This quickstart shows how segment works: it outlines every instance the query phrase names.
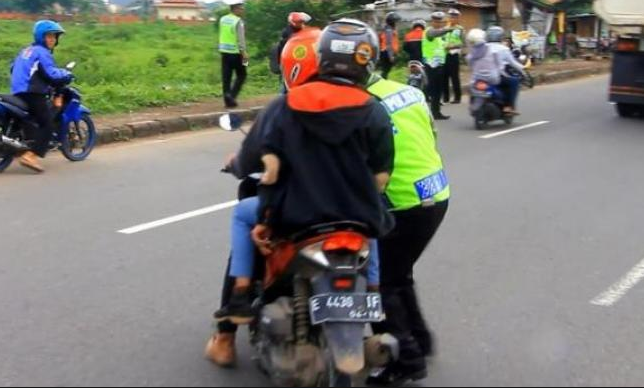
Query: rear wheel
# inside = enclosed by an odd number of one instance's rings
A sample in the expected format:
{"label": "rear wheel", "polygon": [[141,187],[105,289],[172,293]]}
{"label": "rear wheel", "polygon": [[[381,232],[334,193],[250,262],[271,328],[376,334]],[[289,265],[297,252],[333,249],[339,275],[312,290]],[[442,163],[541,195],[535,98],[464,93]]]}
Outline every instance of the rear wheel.
{"label": "rear wheel", "polygon": [[482,130],[486,129],[487,125],[487,121],[485,115],[484,109],[482,107],[475,115],[475,128],[478,130]]}
{"label": "rear wheel", "polygon": [[504,120],[505,124],[510,125],[512,125],[514,121],[514,115],[506,115],[503,120]]}
{"label": "rear wheel", "polygon": [[11,164],[12,163],[14,158],[14,154],[12,153],[7,152],[0,149],[0,173],[4,172]]}
{"label": "rear wheel", "polygon": [[618,114],[622,117],[627,118],[635,116],[641,108],[637,105],[631,104],[619,103],[616,105]]}

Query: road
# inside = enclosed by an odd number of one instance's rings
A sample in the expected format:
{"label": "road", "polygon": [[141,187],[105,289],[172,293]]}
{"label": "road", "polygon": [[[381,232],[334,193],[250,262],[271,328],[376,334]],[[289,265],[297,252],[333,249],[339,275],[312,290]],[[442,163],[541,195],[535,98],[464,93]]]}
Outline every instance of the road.
{"label": "road", "polygon": [[[608,77],[598,77],[539,88],[522,95],[522,114],[513,127],[526,129],[483,139],[507,127],[476,132],[464,106],[446,107],[453,120],[440,123],[440,141],[455,194],[447,220],[416,271],[424,307],[439,340],[439,355],[432,365],[430,376],[422,386],[554,385],[639,385],[644,381],[642,332],[644,285],[637,282],[644,276],[644,181],[644,127],[642,120],[620,120],[606,101]],[[210,130],[102,147],[85,163],[71,164],[54,154],[46,160],[47,174],[37,177],[15,165],[0,177],[0,386],[63,385],[100,386],[264,386],[268,383],[253,366],[245,334],[240,340],[240,369],[221,371],[202,358],[202,349],[211,329],[210,316],[218,301],[228,247],[230,207],[199,215],[125,235],[121,230],[234,200],[237,182],[218,172],[223,160],[241,142],[241,134]]]}

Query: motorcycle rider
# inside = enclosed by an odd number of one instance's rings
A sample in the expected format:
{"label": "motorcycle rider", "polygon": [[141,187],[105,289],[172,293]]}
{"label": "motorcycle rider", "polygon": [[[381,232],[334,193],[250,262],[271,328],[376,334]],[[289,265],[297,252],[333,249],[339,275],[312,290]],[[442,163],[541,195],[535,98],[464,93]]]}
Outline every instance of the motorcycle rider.
{"label": "motorcycle rider", "polygon": [[37,172],[45,172],[40,161],[46,156],[51,138],[55,130],[54,116],[49,99],[53,87],[65,85],[73,80],[73,74],[67,70],[57,67],[53,57],[54,48],[58,45],[60,36],[65,33],[63,27],[54,21],[42,20],[35,23],[33,31],[34,43],[21,51],[12,64],[11,92],[25,102],[29,108],[29,112],[35,119],[38,127],[28,126],[27,131],[28,140],[33,140],[33,147],[22,155],[19,160],[22,165]]}
{"label": "motorcycle rider", "polygon": [[[322,222],[357,220],[369,224],[375,236],[387,232],[389,219],[379,199],[377,187],[385,188],[393,160],[393,146],[391,129],[385,110],[360,88],[374,69],[378,54],[377,36],[364,24],[358,21],[342,20],[331,24],[324,32],[319,47],[320,79],[291,89],[288,95],[273,102],[264,113],[263,126],[269,133],[262,133],[264,156],[278,155],[280,165],[279,182],[265,187],[268,194],[265,207],[271,209],[267,222],[278,233],[285,236],[301,228]],[[233,320],[243,323],[251,316],[249,294],[250,278],[236,278],[230,302],[215,315],[218,320]],[[206,355],[222,366],[231,366],[234,362],[234,333],[224,332],[212,338],[207,346]],[[301,74],[288,69],[290,56],[287,44],[283,58],[284,74]],[[378,283],[377,269],[372,264],[370,275],[372,290]],[[257,241],[267,229],[267,225],[261,225],[253,232]],[[316,71],[317,60],[310,65],[292,67]],[[288,192],[289,202],[271,201]],[[293,44],[298,53],[309,52],[300,44]],[[271,179],[265,179],[265,183],[273,180],[278,176],[268,168]],[[255,161],[246,165],[258,164],[255,144]],[[257,205],[246,203],[246,211]],[[323,176],[331,177],[325,184]],[[263,216],[267,213],[262,210],[258,215]]]}
{"label": "motorcycle rider", "polygon": [[498,86],[501,81],[501,75],[499,61],[496,55],[487,42],[487,36],[486,32],[480,29],[473,29],[468,33],[467,40],[470,48],[470,52],[467,58],[468,63],[472,71],[472,75],[471,82],[483,81],[494,86]]}
{"label": "motorcycle rider", "polygon": [[520,90],[520,79],[511,75],[507,71],[508,67],[513,68],[522,74],[525,74],[525,68],[513,55],[509,47],[504,44],[505,35],[505,31],[502,27],[496,26],[488,28],[487,35],[487,39],[491,50],[498,60],[501,74],[501,80],[500,87],[504,94],[506,105],[503,112],[510,115],[519,113],[515,110]]}
{"label": "motorcycle rider", "polygon": [[423,93],[415,88],[374,76],[369,84],[368,91],[379,99],[386,108],[393,122],[395,149],[394,169],[385,193],[389,208],[396,221],[396,226],[392,232],[379,240],[381,275],[381,292],[387,321],[373,326],[376,333],[389,333],[395,336],[400,344],[400,359],[382,369],[374,371],[367,381],[369,385],[399,386],[410,380],[420,380],[427,376],[426,357],[433,354],[433,342],[431,333],[424,319],[414,286],[414,267],[439,228],[447,212],[450,194],[450,188],[436,140],[436,129]]}

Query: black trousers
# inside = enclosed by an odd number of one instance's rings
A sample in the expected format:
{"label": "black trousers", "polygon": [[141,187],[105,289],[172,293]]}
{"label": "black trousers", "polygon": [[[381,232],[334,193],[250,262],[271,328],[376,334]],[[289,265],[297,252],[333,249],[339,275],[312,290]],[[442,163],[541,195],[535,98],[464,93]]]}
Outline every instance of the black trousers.
{"label": "black trousers", "polygon": [[29,113],[33,116],[36,121],[37,126],[26,124],[25,130],[27,139],[33,142],[31,149],[36,154],[41,157],[45,157],[49,149],[49,144],[55,129],[54,116],[50,101],[47,95],[30,93],[21,93],[16,96],[25,102],[29,109]]}
{"label": "black trousers", "polygon": [[431,100],[431,108],[433,116],[440,115],[441,111],[440,106],[442,93],[444,88],[444,66],[441,66],[434,68],[426,64],[425,68],[427,75],[428,79],[427,94]]}
{"label": "black trousers", "polygon": [[427,208],[420,207],[404,211],[394,212],[397,227],[386,237],[379,240],[379,247],[381,259],[381,291],[387,320],[380,324],[374,325],[374,332],[379,333],[389,333],[393,335],[401,342],[401,366],[413,369],[425,367],[425,357],[433,353],[432,338],[422,312],[415,288],[414,267],[424,251],[429,244],[442,223],[447,212],[449,203],[446,201]]}
{"label": "black trousers", "polygon": [[443,99],[446,103],[450,101],[450,83],[452,84],[454,95],[454,101],[460,102],[462,97],[462,93],[460,77],[460,54],[448,54],[447,56],[445,68],[445,77],[443,95]]}
{"label": "black trousers", "polygon": [[380,55],[380,67],[382,71],[382,74],[381,74],[384,79],[388,79],[390,73],[394,65],[391,60],[388,51],[383,51]]}
{"label": "black trousers", "polygon": [[[243,64],[243,59],[241,54],[231,54],[221,53],[222,61],[222,74],[223,90],[224,96],[229,96],[236,99],[241,91],[247,77],[247,68]],[[235,81],[233,85],[233,72],[235,75]]]}

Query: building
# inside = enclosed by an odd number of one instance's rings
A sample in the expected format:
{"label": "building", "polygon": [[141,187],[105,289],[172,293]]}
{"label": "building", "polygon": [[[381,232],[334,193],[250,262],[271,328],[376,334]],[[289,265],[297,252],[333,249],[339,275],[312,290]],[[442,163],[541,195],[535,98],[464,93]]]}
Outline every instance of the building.
{"label": "building", "polygon": [[186,21],[190,22],[205,21],[204,16],[205,8],[200,5],[196,0],[165,0],[155,5],[158,20],[175,21]]}

